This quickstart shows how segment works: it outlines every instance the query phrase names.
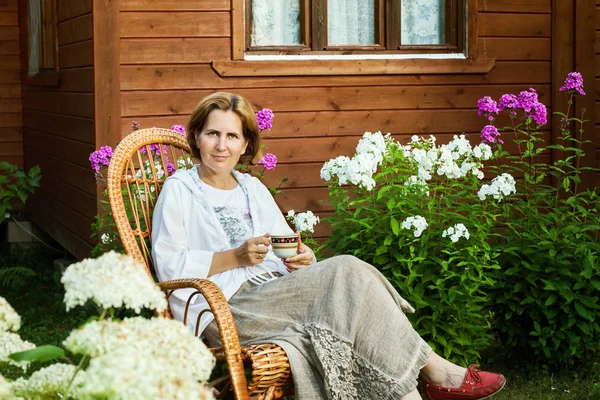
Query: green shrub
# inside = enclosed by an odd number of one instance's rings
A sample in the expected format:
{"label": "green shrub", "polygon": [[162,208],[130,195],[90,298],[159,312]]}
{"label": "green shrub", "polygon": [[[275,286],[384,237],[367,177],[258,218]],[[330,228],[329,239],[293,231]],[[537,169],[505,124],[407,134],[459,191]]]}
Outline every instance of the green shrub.
{"label": "green shrub", "polygon": [[27,173],[25,171],[19,170],[17,165],[11,164],[7,162],[0,162],[0,171],[4,171],[0,175],[0,221],[4,219],[4,215],[13,209],[12,202],[18,198],[24,204],[29,196],[39,184],[41,177],[41,172],[39,166],[32,166]]}
{"label": "green shrub", "polygon": [[[503,268],[492,273],[495,284],[490,292],[492,309],[497,317],[494,327],[505,346],[514,348],[516,353],[549,365],[572,364],[598,350],[600,327],[598,323],[600,291],[600,198],[594,189],[581,190],[581,173],[590,168],[580,168],[580,161],[584,154],[580,147],[590,140],[584,140],[584,115],[576,119],[560,112],[562,132],[559,142],[545,147],[536,121],[526,113],[521,119],[512,112],[512,127],[506,130],[513,132],[521,154],[510,156],[500,149],[499,153],[508,159],[508,169],[515,175],[524,177],[518,183],[517,195],[504,205],[506,218],[497,237],[502,238],[493,245],[501,254],[498,260]],[[559,152],[560,159],[550,164],[539,162],[539,157],[551,151]]]}
{"label": "green shrub", "polygon": [[465,365],[479,360],[481,351],[492,340],[489,331],[492,315],[486,310],[487,292],[494,283],[489,272],[500,267],[497,261],[499,254],[489,243],[500,209],[495,201],[480,201],[477,194],[481,184],[481,162],[492,156],[491,148],[486,143],[473,148],[463,135],[457,136],[448,145],[436,146],[434,137],[427,140],[414,136],[410,144],[404,147],[379,133],[366,133],[357,146],[357,154],[351,159],[342,156],[326,163],[321,172],[323,178],[328,181],[330,200],[335,215],[325,219],[331,223],[332,233],[326,245],[338,254],[352,254],[376,266],[408,301],[417,309],[417,313],[408,316],[414,327],[436,351],[452,361]]}

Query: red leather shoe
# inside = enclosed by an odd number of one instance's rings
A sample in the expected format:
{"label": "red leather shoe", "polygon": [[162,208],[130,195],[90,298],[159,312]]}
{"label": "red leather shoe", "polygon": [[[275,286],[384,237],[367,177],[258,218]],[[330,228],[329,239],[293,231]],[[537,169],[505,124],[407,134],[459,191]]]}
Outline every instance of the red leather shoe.
{"label": "red leather shoe", "polygon": [[474,400],[487,399],[502,389],[505,384],[505,379],[502,374],[480,371],[478,370],[476,365],[470,365],[467,370],[464,381],[460,387],[452,388],[430,384],[425,384],[425,394],[431,400]]}

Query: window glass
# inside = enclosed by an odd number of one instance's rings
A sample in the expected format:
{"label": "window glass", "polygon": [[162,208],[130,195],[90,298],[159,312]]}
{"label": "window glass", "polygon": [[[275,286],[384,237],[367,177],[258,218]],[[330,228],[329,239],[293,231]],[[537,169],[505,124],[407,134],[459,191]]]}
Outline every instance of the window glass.
{"label": "window glass", "polygon": [[401,0],[401,45],[436,45],[445,44],[445,0]]}
{"label": "window glass", "polygon": [[327,7],[327,33],[329,45],[368,45],[375,44],[375,0],[328,0]]}
{"label": "window glass", "polygon": [[300,0],[252,0],[251,42],[251,46],[301,45],[300,22]]}

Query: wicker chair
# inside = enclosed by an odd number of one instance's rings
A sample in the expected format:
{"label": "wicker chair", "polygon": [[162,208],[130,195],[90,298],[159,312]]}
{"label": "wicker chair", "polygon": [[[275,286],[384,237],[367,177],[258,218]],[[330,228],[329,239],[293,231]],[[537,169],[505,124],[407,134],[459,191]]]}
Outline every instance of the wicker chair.
{"label": "wicker chair", "polygon": [[[145,265],[147,273],[152,277],[153,263],[150,250],[151,223],[154,205],[165,179],[174,169],[170,162],[181,168],[191,167],[190,149],[184,136],[172,130],[156,128],[138,130],[125,137],[115,149],[108,170],[107,184],[109,201],[116,226],[126,252]],[[273,344],[258,345],[245,347],[241,346],[233,317],[226,299],[218,287],[208,279],[181,279],[157,283],[168,296],[176,289],[192,288],[196,290],[188,300],[188,305],[198,293],[205,297],[210,307],[208,311],[213,313],[220,333],[223,347],[211,349],[217,359],[225,361],[229,368],[229,377],[224,377],[210,383],[211,387],[223,386],[219,393],[219,398],[232,391],[236,399],[244,400],[249,399],[257,400],[278,399],[291,387],[291,373],[289,361],[282,348]],[[248,384],[245,373],[245,367],[251,369],[251,378]],[[164,316],[170,318],[171,314],[168,310]]]}

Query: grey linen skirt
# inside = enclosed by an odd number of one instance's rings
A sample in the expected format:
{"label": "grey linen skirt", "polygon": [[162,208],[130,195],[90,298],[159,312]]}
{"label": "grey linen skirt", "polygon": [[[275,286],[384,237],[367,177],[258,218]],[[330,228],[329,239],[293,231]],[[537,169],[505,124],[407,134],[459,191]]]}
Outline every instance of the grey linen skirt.
{"label": "grey linen skirt", "polygon": [[[282,347],[289,356],[297,400],[322,399],[398,399],[415,389],[420,369],[426,365],[431,349],[412,327],[404,313],[415,311],[395,290],[377,269],[353,256],[336,256],[259,286],[245,282],[229,301],[239,333],[242,345],[273,343]],[[220,346],[217,326],[214,320],[203,333],[212,345]]]}

